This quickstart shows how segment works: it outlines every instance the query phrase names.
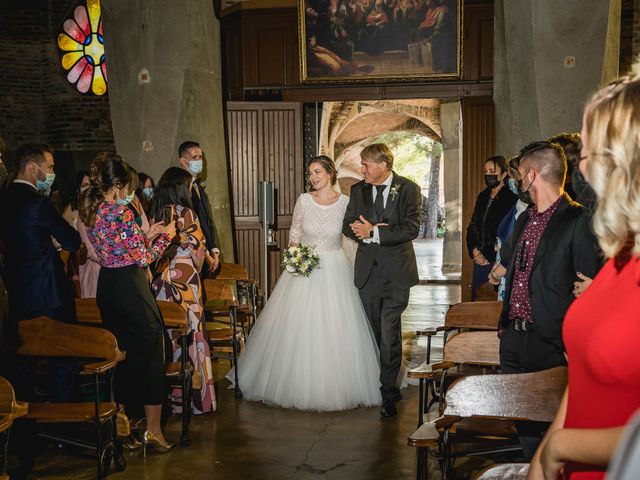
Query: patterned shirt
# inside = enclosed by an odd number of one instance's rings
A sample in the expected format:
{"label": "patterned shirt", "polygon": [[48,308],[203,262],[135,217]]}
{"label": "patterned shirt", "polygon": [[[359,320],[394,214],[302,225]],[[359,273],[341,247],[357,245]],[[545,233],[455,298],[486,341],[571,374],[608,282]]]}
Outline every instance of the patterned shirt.
{"label": "patterned shirt", "polygon": [[148,240],[136,222],[132,211],[128,207],[104,202],[98,208],[94,227],[87,231],[88,236],[102,267],[111,268],[123,267],[135,264],[140,267],[146,267],[160,256],[169,244],[171,240],[167,234],[160,234],[153,243]]}
{"label": "patterned shirt", "polygon": [[550,219],[555,212],[563,197],[561,196],[543,212],[539,212],[535,205],[528,211],[529,219],[520,237],[515,249],[515,263],[510,302],[509,319],[519,318],[529,322],[533,322],[528,288],[529,280],[538,246]]}

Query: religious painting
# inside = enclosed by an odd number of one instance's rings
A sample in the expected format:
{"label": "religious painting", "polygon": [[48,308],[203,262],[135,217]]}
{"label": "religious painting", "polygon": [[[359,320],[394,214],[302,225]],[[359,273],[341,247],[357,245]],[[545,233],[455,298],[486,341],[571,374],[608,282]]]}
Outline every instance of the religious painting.
{"label": "religious painting", "polygon": [[302,83],[415,82],[433,80],[460,79],[462,71],[461,47],[462,17],[462,0],[298,0],[301,77]]}

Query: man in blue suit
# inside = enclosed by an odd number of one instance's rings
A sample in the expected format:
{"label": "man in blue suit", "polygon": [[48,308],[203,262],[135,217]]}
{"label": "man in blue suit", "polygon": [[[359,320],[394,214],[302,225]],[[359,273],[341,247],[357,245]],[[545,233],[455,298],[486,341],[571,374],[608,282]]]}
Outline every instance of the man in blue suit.
{"label": "man in blue suit", "polygon": [[[81,245],[80,235],[60,215],[49,198],[41,193],[50,188],[55,178],[53,154],[45,145],[25,144],[18,148],[15,154],[17,175],[4,192],[0,201],[0,235],[5,251],[4,273],[9,299],[9,316],[11,323],[39,316],[46,316],[64,322],[76,322],[74,303],[71,286],[65,275],[63,263],[53,243],[52,237],[66,250],[74,253]],[[70,377],[74,371],[67,362],[50,362],[51,395],[55,401],[69,401],[72,391]],[[32,363],[22,361],[15,365],[14,374],[16,393],[24,398],[33,395]]]}

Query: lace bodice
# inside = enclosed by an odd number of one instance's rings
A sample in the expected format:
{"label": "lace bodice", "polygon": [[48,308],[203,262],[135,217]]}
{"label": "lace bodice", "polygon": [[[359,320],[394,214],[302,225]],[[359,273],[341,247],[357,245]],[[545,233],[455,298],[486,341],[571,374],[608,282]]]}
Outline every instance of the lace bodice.
{"label": "lace bodice", "polygon": [[308,193],[300,195],[295,205],[289,238],[289,243],[303,244],[309,246],[315,246],[318,252],[341,249],[342,239],[342,225],[345,211],[349,200],[347,196],[341,194],[336,202],[330,205],[321,205],[315,202],[314,198]]}

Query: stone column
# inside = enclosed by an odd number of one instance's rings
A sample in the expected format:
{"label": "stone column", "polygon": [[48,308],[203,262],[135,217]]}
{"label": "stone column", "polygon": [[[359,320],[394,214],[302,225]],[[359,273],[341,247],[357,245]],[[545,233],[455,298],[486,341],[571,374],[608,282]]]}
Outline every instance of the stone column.
{"label": "stone column", "polygon": [[443,150],[445,215],[447,229],[443,244],[443,273],[452,272],[460,272],[461,264],[462,246],[461,242],[462,236],[461,212],[462,184],[461,180],[462,164],[462,124],[461,105],[460,101],[441,103],[440,110],[441,133]]}
{"label": "stone column", "polygon": [[557,133],[580,131],[583,106],[592,93],[618,76],[621,0],[522,0],[516,1],[496,0],[494,30],[494,101],[496,109],[496,151],[508,158],[529,142],[547,138]]}
{"label": "stone column", "polygon": [[219,23],[214,14],[212,1],[204,0],[191,0],[185,3],[173,0],[110,0],[102,3],[109,98],[116,150],[137,169],[151,175],[156,181],[168,167],[177,165],[177,148],[185,139],[200,142],[206,157],[204,183],[210,199],[221,250],[228,262],[234,258],[222,105]]}

